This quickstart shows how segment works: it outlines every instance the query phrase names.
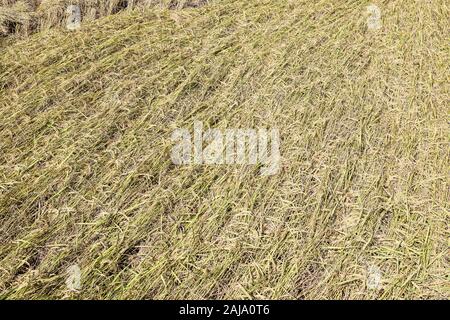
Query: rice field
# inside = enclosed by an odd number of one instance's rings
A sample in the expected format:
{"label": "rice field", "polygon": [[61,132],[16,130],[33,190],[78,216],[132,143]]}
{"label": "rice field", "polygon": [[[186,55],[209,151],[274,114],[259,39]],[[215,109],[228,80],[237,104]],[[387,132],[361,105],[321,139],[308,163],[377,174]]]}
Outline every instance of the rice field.
{"label": "rice field", "polygon": [[[17,1],[1,0],[0,25],[6,26],[0,47],[0,295],[4,299],[446,299],[450,298],[449,271],[449,29],[449,2],[442,0],[419,1],[301,0],[218,0],[196,6],[147,5],[123,7],[119,1],[79,1],[84,18],[89,7],[97,9],[94,19],[83,19],[81,30],[66,31],[63,13],[69,1],[54,0],[46,12],[39,2],[30,7],[22,20],[2,17]],[[277,129],[280,137],[280,168],[277,174],[262,176],[259,165],[233,164],[175,164],[171,158],[174,130],[185,128],[191,133],[197,121],[207,129]],[[75,286],[69,284],[74,272],[80,274]]]}

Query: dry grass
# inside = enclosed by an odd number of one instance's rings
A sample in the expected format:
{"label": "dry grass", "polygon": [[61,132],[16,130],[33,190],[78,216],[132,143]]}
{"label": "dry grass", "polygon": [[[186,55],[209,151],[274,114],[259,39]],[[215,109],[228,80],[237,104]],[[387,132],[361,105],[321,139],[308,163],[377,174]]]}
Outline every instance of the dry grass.
{"label": "dry grass", "polygon": [[[448,263],[449,174],[448,5],[445,0],[377,2],[383,13],[383,29],[374,32],[366,28],[365,1],[222,0],[195,10],[172,11],[161,9],[124,12],[86,24],[80,32],[49,30],[10,45],[0,51],[0,291],[3,298],[140,298],[156,299],[177,298],[264,298],[272,299],[327,298],[354,299],[449,298]],[[261,177],[253,166],[175,166],[170,162],[171,134],[174,128],[191,127],[196,119],[213,127],[278,128],[281,134],[282,171],[273,177]],[[65,285],[67,267],[77,263],[82,269],[82,291],[70,292]],[[367,288],[367,271],[374,266],[380,268],[383,278],[379,290]]]}
{"label": "dry grass", "polygon": [[67,17],[66,12],[67,7],[71,4],[75,4],[79,5],[82,13],[83,20],[87,21],[117,13],[124,10],[142,9],[150,7],[155,7],[174,9],[179,9],[199,7],[207,3],[209,0],[0,0],[0,36],[13,34],[26,35],[36,31],[46,30],[50,28],[64,25]]}

